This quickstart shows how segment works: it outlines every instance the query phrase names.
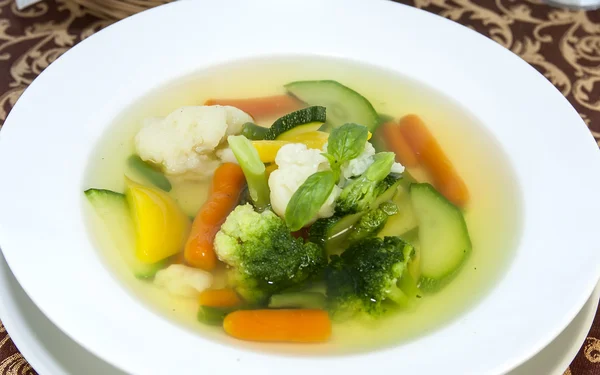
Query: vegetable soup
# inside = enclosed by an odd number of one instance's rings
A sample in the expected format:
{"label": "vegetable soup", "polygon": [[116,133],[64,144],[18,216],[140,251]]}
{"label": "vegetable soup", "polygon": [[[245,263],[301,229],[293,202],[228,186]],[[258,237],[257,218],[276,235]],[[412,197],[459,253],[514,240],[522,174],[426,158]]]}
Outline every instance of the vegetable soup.
{"label": "vegetable soup", "polygon": [[498,146],[470,114],[445,96],[405,77],[380,69],[338,59],[306,57],[292,57],[237,62],[208,69],[165,86],[132,103],[116,120],[94,151],[85,183],[85,197],[91,232],[109,269],[145,304],[171,320],[213,339],[258,350],[269,350],[291,354],[327,355],[370,350],[404,342],[451,321],[476,303],[502,277],[519,237],[519,200],[514,180]]}

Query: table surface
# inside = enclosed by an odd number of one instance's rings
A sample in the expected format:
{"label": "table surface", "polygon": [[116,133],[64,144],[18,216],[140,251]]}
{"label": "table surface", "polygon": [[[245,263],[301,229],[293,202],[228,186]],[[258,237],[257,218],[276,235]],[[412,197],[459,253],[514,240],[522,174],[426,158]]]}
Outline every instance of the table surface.
{"label": "table surface", "polygon": [[[519,55],[543,74],[562,92],[577,110],[600,146],[600,10],[594,11],[571,10],[552,7],[539,0],[399,0],[405,3],[448,18],[467,26],[485,35]],[[13,0],[0,0],[0,129],[8,113],[22,92],[43,69],[72,46],[114,21],[95,17],[70,0],[49,0],[22,11],[17,10]],[[587,339],[569,368],[565,370],[565,375],[600,375],[600,314],[599,310]],[[0,375],[35,374],[35,370],[29,366],[11,340],[0,322]]]}

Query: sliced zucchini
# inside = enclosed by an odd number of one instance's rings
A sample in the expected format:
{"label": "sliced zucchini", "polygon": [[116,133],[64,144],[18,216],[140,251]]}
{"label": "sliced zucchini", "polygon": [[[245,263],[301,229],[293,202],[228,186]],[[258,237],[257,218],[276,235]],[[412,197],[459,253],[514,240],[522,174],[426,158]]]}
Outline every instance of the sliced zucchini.
{"label": "sliced zucchini", "polygon": [[327,125],[333,128],[338,127],[346,123],[355,123],[366,126],[372,132],[379,123],[379,116],[369,101],[364,97],[355,91],[333,80],[321,80],[319,81],[299,81],[288,83],[285,87],[291,94],[310,105],[319,105],[327,108]]}
{"label": "sliced zucchini", "polygon": [[134,226],[126,200],[125,195],[108,190],[100,189],[88,189],[84,193],[96,212],[102,220],[107,231],[114,245],[118,250],[136,278],[143,279],[148,279],[154,277],[155,273],[166,265],[166,261],[163,261],[151,264],[144,263],[137,259],[135,255],[136,243]]}
{"label": "sliced zucchini", "polygon": [[326,108],[321,106],[313,106],[295,111],[284,116],[276,120],[265,135],[264,140],[274,140],[280,135],[298,126],[316,122],[320,122],[322,123],[326,121]]}
{"label": "sliced zucchini", "polygon": [[172,188],[171,183],[163,173],[157,170],[151,165],[143,160],[137,155],[131,155],[128,159],[128,164],[130,168],[139,173],[142,177],[155,186],[167,192],[170,192]]}
{"label": "sliced zucchini", "polygon": [[395,196],[393,197],[393,201],[396,205],[398,209],[398,214],[390,216],[385,226],[379,235],[382,236],[400,236],[409,231],[417,227],[418,223],[412,206],[411,199],[408,189],[403,186],[399,186]]}
{"label": "sliced zucchini", "polygon": [[462,212],[429,184],[425,183],[411,184],[410,193],[411,199],[419,227],[421,279],[420,285],[421,289],[427,292],[433,292],[439,290],[451,280],[464,263],[471,251],[472,247],[467,227]]}
{"label": "sliced zucchini", "polygon": [[312,122],[294,127],[287,131],[280,134],[276,139],[281,140],[293,141],[296,137],[302,134],[307,133],[318,131],[323,125],[323,122]]}

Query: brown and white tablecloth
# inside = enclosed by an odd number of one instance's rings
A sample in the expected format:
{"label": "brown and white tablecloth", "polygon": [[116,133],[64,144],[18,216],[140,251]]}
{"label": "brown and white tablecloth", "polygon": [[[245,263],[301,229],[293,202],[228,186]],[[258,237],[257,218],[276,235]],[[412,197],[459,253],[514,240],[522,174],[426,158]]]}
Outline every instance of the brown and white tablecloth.
{"label": "brown and white tablecloth", "polygon": [[[519,55],[543,74],[562,92],[577,110],[600,145],[600,10],[593,11],[573,10],[553,7],[540,0],[401,0],[399,1],[451,19],[478,31]],[[9,111],[23,91],[41,71],[64,52],[80,41],[115,21],[97,18],[71,0],[48,0],[21,11],[17,10],[13,0],[0,0],[0,129]],[[569,368],[565,370],[565,375],[600,375],[600,313],[597,312],[594,324],[583,346]],[[0,322],[0,375],[12,375],[35,374],[34,370],[21,355]]]}

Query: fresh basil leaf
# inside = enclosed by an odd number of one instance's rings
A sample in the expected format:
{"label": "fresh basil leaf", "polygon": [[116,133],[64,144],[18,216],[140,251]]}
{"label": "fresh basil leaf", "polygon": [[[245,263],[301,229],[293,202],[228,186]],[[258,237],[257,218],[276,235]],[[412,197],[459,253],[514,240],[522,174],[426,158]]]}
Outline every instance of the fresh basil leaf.
{"label": "fresh basil leaf", "polygon": [[309,176],[305,182],[294,193],[287,206],[285,214],[285,219],[287,224],[291,231],[296,231],[300,229],[309,222],[325,202],[331,193],[336,181],[333,171],[322,171]]}
{"label": "fresh basil leaf", "polygon": [[353,123],[348,123],[337,128],[333,129],[328,139],[328,154],[332,155],[337,161],[340,164],[355,158],[361,154],[365,147],[365,144],[368,138],[368,129],[364,126]]}
{"label": "fresh basil leaf", "polygon": [[365,173],[366,178],[372,181],[379,181],[384,179],[390,172],[395,159],[395,154],[392,152],[381,152],[374,155],[374,160],[373,164],[369,167]]}

